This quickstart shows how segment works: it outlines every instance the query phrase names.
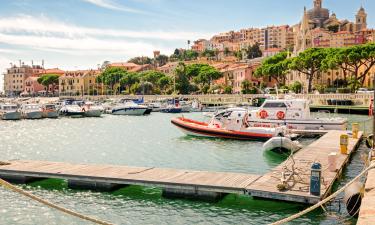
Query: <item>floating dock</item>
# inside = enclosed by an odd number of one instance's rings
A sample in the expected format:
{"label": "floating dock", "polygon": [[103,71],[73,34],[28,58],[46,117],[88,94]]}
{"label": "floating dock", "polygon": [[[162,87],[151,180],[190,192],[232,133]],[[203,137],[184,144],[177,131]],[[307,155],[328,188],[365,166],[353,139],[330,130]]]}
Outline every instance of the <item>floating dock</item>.
{"label": "floating dock", "polygon": [[[314,204],[327,196],[330,192],[334,182],[341,174],[352,153],[360,143],[362,133],[359,134],[360,139],[349,138],[348,154],[340,154],[339,136],[346,133],[346,131],[327,131],[323,136],[294,155],[294,170],[297,175],[287,182],[289,189],[281,191],[276,187],[281,183],[282,175],[288,174],[293,161],[288,160],[264,175],[258,175],[239,173],[211,172],[156,168],[152,167],[134,167],[107,165],[95,165],[75,164],[59,162],[33,161],[18,160],[0,163],[0,177],[9,181],[19,183],[31,182],[36,179],[55,178],[67,180],[69,188],[91,189],[103,191],[108,191],[128,185],[134,185],[160,187],[163,191],[163,196],[180,197],[188,197],[208,199],[217,199],[229,193],[242,194],[268,199],[289,201],[310,204]],[[310,167],[313,162],[320,162],[322,166],[322,177],[321,196],[314,196],[309,194]],[[328,171],[328,155],[333,152],[337,152],[336,171],[332,172]]]}

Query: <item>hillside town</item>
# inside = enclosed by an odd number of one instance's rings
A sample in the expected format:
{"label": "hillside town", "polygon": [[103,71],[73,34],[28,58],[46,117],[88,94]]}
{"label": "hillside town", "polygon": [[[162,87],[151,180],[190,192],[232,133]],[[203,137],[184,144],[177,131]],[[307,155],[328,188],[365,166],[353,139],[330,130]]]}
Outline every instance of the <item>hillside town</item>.
{"label": "hillside town", "polygon": [[[369,43],[374,43],[375,37],[375,30],[367,27],[367,14],[364,8],[360,7],[352,19],[345,19],[337,18],[336,14],[325,8],[322,0],[314,0],[312,9],[302,11],[303,15],[300,22],[294,25],[284,25],[242,29],[238,31],[231,31],[214,35],[210,40],[202,39],[195,40],[188,49],[176,49],[171,56],[162,55],[158,50],[153,52],[153,58],[145,57],[136,57],[126,62],[105,62],[95,68],[73,71],[64,71],[58,68],[44,68],[44,62],[38,65],[21,61],[12,64],[4,73],[4,96],[33,96],[51,94],[58,95],[81,95],[117,93],[128,93],[120,83],[120,77],[117,81],[119,86],[116,91],[110,90],[108,82],[98,82],[98,76],[108,68],[119,68],[132,73],[144,73],[151,71],[162,73],[169,78],[166,93],[171,93],[176,90],[176,71],[180,66],[203,65],[209,65],[222,74],[218,79],[212,79],[206,84],[201,84],[190,79],[191,84],[202,87],[192,88],[189,93],[231,93],[236,94],[245,93],[248,86],[253,87],[250,91],[256,93],[268,87],[272,88],[276,86],[281,89],[286,89],[297,84],[301,86],[298,91],[306,93],[312,89],[322,91],[326,89],[342,88],[348,78],[344,69],[340,68],[328,68],[323,71],[318,70],[316,76],[311,77],[311,88],[309,88],[309,76],[297,70],[289,69],[286,73],[282,83],[278,82],[277,77],[256,73],[256,71],[266,59],[284,52],[287,58],[297,56],[309,48],[346,48],[354,46],[359,46]],[[373,88],[372,81],[375,75],[375,70],[373,65],[361,65],[356,69],[358,74],[365,74],[361,87]],[[58,77],[44,86],[39,78],[47,74],[52,74]],[[144,88],[134,88],[133,94],[144,94]],[[138,86],[142,86],[142,80],[138,80]],[[159,90],[149,94],[161,94]],[[182,94],[181,89],[176,92]]]}

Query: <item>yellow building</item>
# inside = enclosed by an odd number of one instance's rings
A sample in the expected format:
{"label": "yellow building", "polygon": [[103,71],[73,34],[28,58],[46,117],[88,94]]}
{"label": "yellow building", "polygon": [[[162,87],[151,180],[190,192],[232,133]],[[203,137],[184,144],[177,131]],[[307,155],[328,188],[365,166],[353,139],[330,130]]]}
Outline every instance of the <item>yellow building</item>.
{"label": "yellow building", "polygon": [[76,71],[66,71],[59,79],[59,91],[60,95],[85,95],[94,93],[94,91],[98,88],[96,83],[96,79],[100,72],[99,70],[78,70]]}

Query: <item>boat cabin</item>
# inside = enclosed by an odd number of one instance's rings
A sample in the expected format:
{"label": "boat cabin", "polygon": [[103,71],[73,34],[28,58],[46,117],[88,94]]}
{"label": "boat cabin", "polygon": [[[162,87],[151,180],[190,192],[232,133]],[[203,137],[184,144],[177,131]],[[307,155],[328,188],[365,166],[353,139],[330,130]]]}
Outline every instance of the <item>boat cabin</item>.
{"label": "boat cabin", "polygon": [[11,111],[16,111],[18,110],[18,106],[14,104],[4,104],[0,106],[0,110],[3,111],[8,111],[6,112]]}
{"label": "boat cabin", "polygon": [[279,99],[277,100],[267,100],[263,103],[259,109],[251,111],[249,115],[250,119],[261,119],[280,120],[284,120],[286,119],[291,120],[310,119],[310,112],[309,101],[305,99]]}

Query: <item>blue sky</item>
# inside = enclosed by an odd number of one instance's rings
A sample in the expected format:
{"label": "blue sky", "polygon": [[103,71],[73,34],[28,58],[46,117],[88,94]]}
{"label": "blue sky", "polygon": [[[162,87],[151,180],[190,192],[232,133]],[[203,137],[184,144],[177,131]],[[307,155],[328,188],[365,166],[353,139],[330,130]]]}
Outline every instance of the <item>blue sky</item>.
{"label": "blue sky", "polygon": [[[313,0],[210,0],[65,0],[61,1],[51,0],[0,0],[0,71],[3,72],[10,62],[16,63],[20,59],[30,64],[32,59],[36,63],[40,63],[44,58],[46,67],[58,67],[64,69],[77,69],[94,68],[105,60],[113,61],[124,61],[134,56],[141,55],[151,56],[153,50],[160,50],[165,54],[171,54],[176,47],[186,47],[186,40],[192,40],[200,38],[209,38],[216,33],[250,27],[261,27],[269,25],[293,25],[299,22],[303,12],[303,7],[311,8]],[[369,27],[375,28],[375,0],[325,0],[323,6],[336,13],[339,19],[344,19],[354,20],[354,15],[362,4],[365,8],[368,14]]]}

